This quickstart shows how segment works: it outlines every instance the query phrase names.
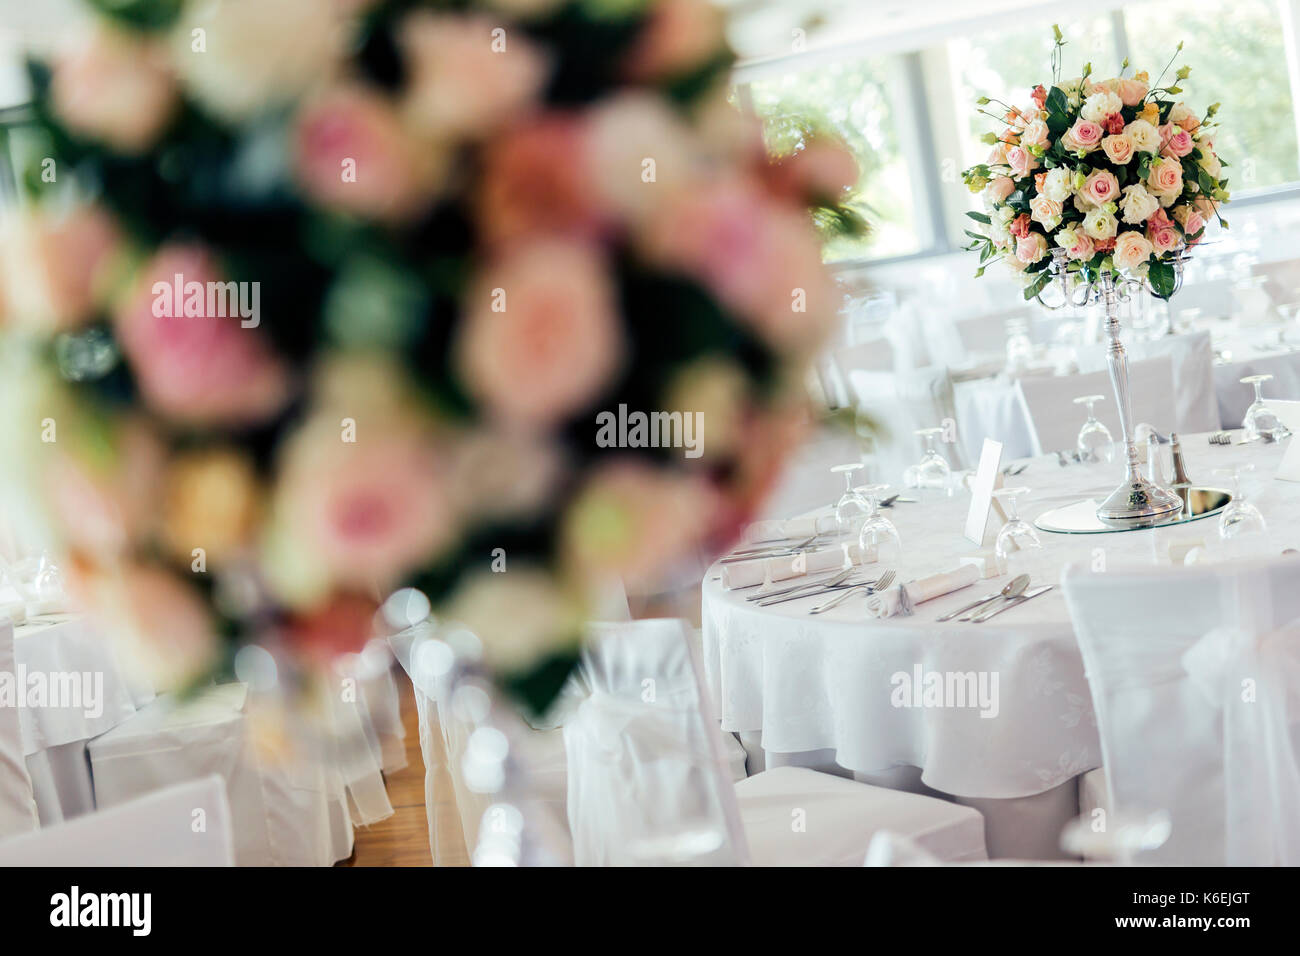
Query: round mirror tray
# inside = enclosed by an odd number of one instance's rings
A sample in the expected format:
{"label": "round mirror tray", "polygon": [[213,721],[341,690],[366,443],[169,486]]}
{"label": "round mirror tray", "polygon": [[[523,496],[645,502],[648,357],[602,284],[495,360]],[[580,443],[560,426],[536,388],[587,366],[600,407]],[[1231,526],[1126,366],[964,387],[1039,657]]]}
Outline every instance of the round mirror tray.
{"label": "round mirror tray", "polygon": [[1206,487],[1191,487],[1179,493],[1184,499],[1184,508],[1168,519],[1156,524],[1129,528],[1105,526],[1095,515],[1099,503],[1098,499],[1089,499],[1046,511],[1033,520],[1034,526],[1043,531],[1066,534],[1085,534],[1118,533],[1183,524],[1218,514],[1231,501],[1232,495],[1228,490]]}

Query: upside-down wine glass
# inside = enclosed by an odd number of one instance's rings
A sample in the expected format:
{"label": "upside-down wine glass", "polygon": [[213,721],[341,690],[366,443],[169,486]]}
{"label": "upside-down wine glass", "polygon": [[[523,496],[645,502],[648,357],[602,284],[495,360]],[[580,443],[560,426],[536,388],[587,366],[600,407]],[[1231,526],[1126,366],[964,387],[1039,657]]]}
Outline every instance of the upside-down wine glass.
{"label": "upside-down wine glass", "polygon": [[925,444],[925,450],[920,461],[915,465],[908,468],[905,474],[905,484],[914,488],[942,490],[951,494],[950,481],[951,469],[948,463],[935,447],[935,439],[944,432],[943,428],[935,427],[917,430],[916,434],[922,438]]}
{"label": "upside-down wine glass", "polygon": [[1042,544],[1034,527],[1018,515],[1017,499],[1030,491],[1026,486],[996,489],[993,494],[1004,506],[1006,522],[998,533],[995,544],[995,552],[999,573],[1004,574],[1026,573],[1029,569],[1023,566],[1024,552],[1042,549]]}
{"label": "upside-down wine glass", "polygon": [[880,499],[889,486],[885,484],[873,484],[859,487],[855,490],[867,501],[869,509],[860,531],[858,542],[864,561],[874,551],[874,561],[884,566],[897,566],[901,555],[901,538],[895,525],[882,512],[879,506]]}
{"label": "upside-down wine glass", "polygon": [[849,537],[854,534],[870,510],[868,502],[853,486],[853,478],[856,472],[865,467],[861,462],[840,464],[832,467],[831,472],[843,474],[845,482],[845,490],[836,503],[834,513],[836,530],[842,536]]}
{"label": "upside-down wine glass", "polygon": [[1092,463],[1109,463],[1113,460],[1114,450],[1113,438],[1107,426],[1095,417],[1094,408],[1096,402],[1105,400],[1105,396],[1098,394],[1073,398],[1074,405],[1083,404],[1087,406],[1087,419],[1078,433],[1076,448],[1082,461]]}
{"label": "upside-down wine glass", "polygon": [[1256,374],[1240,379],[1241,383],[1253,385],[1255,392],[1254,400],[1247,410],[1242,423],[1246,440],[1264,439],[1271,441],[1285,437],[1285,429],[1272,410],[1267,407],[1262,396],[1262,385],[1274,377],[1270,374]]}

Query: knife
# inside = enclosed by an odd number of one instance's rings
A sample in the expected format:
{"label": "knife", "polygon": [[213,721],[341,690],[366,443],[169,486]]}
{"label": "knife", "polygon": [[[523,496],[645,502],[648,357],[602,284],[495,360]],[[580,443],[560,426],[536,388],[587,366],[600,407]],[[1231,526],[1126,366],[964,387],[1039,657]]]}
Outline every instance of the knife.
{"label": "knife", "polygon": [[1021,604],[1053,589],[1054,585],[1045,585],[1009,601],[993,609],[984,611],[971,618],[971,622],[976,623],[984,622],[1010,608]]}

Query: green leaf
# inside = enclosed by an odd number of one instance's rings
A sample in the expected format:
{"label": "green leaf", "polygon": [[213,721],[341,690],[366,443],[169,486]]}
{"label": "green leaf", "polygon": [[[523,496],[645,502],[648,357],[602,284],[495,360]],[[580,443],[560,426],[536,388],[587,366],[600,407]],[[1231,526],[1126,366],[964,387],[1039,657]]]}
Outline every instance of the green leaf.
{"label": "green leaf", "polygon": [[1168,300],[1175,292],[1175,269],[1171,262],[1158,261],[1149,265],[1148,280],[1155,295],[1161,299]]}
{"label": "green leaf", "polygon": [[1048,271],[1043,271],[1038,275],[1036,279],[1025,288],[1024,293],[1024,298],[1027,302],[1033,300],[1046,286],[1052,280],[1052,274]]}
{"label": "green leaf", "polygon": [[965,214],[970,218],[987,225],[991,223],[990,217],[987,214],[976,211],[970,211]]}
{"label": "green leaf", "polygon": [[173,24],[179,16],[184,0],[89,0],[90,5],[106,17],[118,21],[122,24],[136,29],[149,31],[165,29]]}

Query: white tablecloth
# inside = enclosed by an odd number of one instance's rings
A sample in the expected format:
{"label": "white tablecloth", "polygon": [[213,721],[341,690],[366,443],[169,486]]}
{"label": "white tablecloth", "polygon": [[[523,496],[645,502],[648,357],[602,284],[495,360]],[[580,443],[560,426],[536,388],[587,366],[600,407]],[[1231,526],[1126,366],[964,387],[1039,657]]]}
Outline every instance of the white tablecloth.
{"label": "white tablecloth", "polygon": [[[937,790],[967,798],[1013,798],[1042,793],[1100,764],[1101,755],[1088,686],[1065,604],[1058,589],[981,624],[935,622],[935,617],[1001,588],[1006,578],[994,578],[919,606],[914,617],[869,621],[860,596],[816,618],[807,613],[815,598],[758,608],[743,599],[747,591],[723,591],[714,566],[703,584],[703,623],[706,667],[725,731],[760,732],[763,750],[778,754],[831,751],[839,765],[868,775],[903,765],[921,768],[921,781]],[[1100,535],[1040,534],[1044,549],[1024,555],[1035,583],[1055,583],[1066,562],[1167,562],[1171,542],[1217,542],[1217,517],[1173,528]],[[1235,462],[1255,462],[1257,495],[1252,495],[1270,523],[1270,533],[1255,544],[1266,554],[1300,544],[1300,485],[1273,480],[1282,445],[1211,446],[1200,434],[1184,439],[1189,475],[1202,484],[1216,484],[1212,470]],[[889,511],[902,536],[904,555],[899,580],[945,568],[977,548],[961,536],[969,495],[946,498],[936,493],[917,504],[898,504]],[[891,702],[895,674],[913,675],[918,665],[923,672],[997,674],[997,716],[982,717],[976,708],[900,707]],[[1036,458],[1016,481],[1034,489],[1022,502],[1022,514],[1031,519],[1045,510],[1111,491],[1122,476],[1117,465],[1059,467],[1054,457]],[[990,550],[997,527],[991,520],[987,540]]]}

